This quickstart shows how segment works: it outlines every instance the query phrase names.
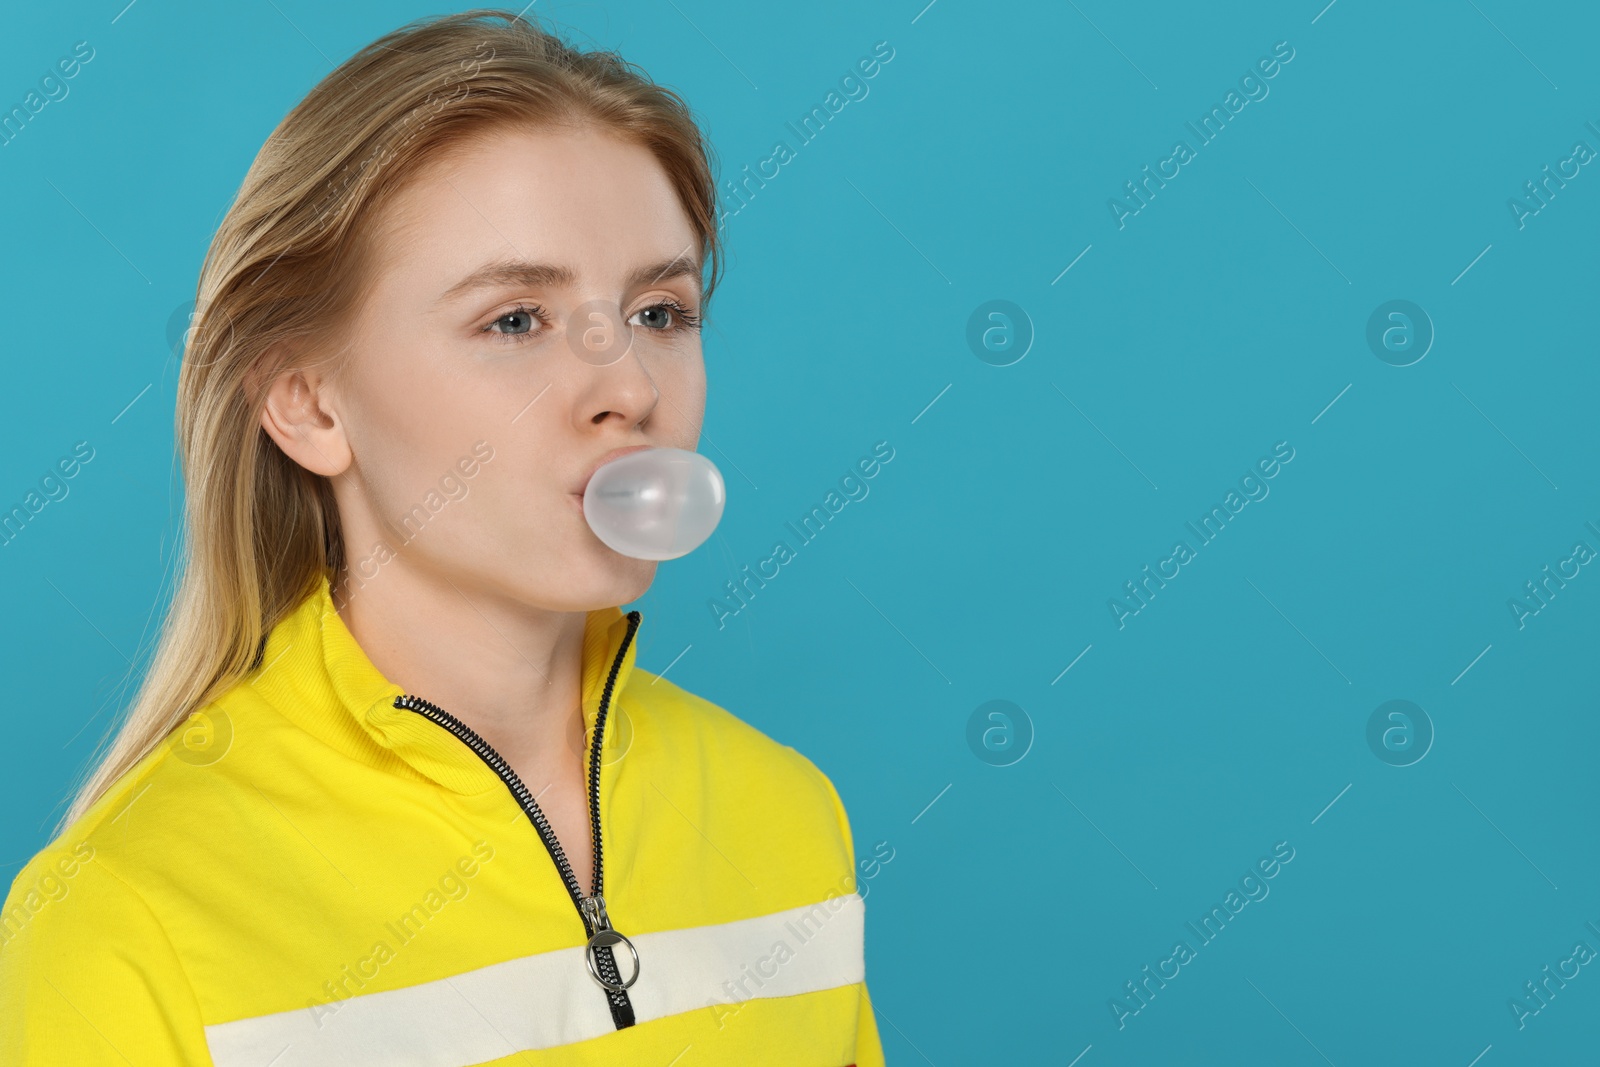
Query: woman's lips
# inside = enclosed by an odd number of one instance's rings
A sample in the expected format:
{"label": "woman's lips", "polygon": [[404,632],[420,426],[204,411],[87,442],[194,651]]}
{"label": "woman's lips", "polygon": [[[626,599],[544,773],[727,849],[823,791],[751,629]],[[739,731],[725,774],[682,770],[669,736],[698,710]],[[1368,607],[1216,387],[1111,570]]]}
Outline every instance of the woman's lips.
{"label": "woman's lips", "polygon": [[654,447],[648,444],[636,444],[613,449],[602,456],[590,467],[581,484],[572,491],[581,497],[586,490],[589,482],[595,472],[602,466],[626,454]]}
{"label": "woman's lips", "polygon": [[599,468],[612,461],[630,453],[656,447],[648,444],[635,444],[614,449],[604,455],[592,466],[579,487],[568,494],[578,512],[587,518],[583,503],[587,488],[594,474]]}

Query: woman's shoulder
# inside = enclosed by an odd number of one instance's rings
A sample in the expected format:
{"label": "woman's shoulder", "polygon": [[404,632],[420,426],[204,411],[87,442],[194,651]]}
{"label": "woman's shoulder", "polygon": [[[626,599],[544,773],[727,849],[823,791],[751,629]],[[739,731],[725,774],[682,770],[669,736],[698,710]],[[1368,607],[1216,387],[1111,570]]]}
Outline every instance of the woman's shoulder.
{"label": "woman's shoulder", "polygon": [[[162,819],[172,810],[160,784],[171,753],[159,749],[139,762],[82,815],[28,861],[9,886],[0,921],[0,1062],[23,1062],[45,1050],[50,1062],[102,1062],[104,1041],[120,1048],[136,1048],[172,1062],[197,1062],[203,1051],[198,1007],[169,931],[151,902],[160,889],[148,876],[155,868],[139,861],[139,854],[166,848],[175,880],[184,877],[186,851],[169,849],[173,839]],[[82,1026],[92,1013],[95,1029]]]}
{"label": "woman's shoulder", "polygon": [[115,870],[114,851],[105,848],[105,834],[80,819],[32,856],[13,879],[0,914],[0,977],[24,954],[57,960],[66,967],[104,946],[111,931],[130,941],[144,935],[164,937],[142,894]]}
{"label": "woman's shoulder", "polygon": [[810,759],[790,745],[782,743],[733,712],[658,675],[638,669],[623,695],[622,707],[635,715],[645,715],[662,742],[685,754],[715,755],[728,761],[745,763],[761,775],[808,782],[832,788],[826,777]]}
{"label": "woman's shoulder", "polygon": [[160,874],[181,878],[190,861],[203,863],[204,841],[222,831],[217,822],[234,804],[227,797],[246,787],[235,772],[237,762],[221,760],[231,742],[232,721],[218,701],[192,712],[99,796],[94,803],[33,856],[14,879],[5,907],[43,912],[42,901],[70,895],[84,870],[94,872],[108,894],[140,898],[153,888],[149,879]]}
{"label": "woman's shoulder", "polygon": [[804,821],[812,831],[826,831],[838,840],[846,857],[851,849],[849,822],[837,790],[829,776],[801,751],[774,738],[726,708],[646,670],[636,669],[620,703],[626,714],[640,716],[650,729],[649,742],[676,773],[693,774],[750,810],[782,812],[785,818]]}

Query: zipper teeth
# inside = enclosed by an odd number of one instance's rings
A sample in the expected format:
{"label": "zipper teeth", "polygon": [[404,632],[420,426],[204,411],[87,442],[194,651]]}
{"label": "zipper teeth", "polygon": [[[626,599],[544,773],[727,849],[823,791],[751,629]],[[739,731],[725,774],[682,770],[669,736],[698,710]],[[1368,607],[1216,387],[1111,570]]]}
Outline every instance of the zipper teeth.
{"label": "zipper teeth", "polygon": [[[592,937],[594,930],[581,905],[583,893],[564,850],[542,810],[526,785],[498,752],[472,728],[442,708],[418,696],[406,694],[395,698],[394,705],[420,714],[451,732],[474,752],[504,781],[534,825],[555,863],[587,933]],[[593,844],[593,895],[601,896],[603,885],[603,861],[599,809],[599,771],[603,733],[618,673],[642,618],[641,613],[635,610],[628,613],[629,628],[609,671],[598,709],[590,755],[588,798]]]}
{"label": "zipper teeth", "polygon": [[448,730],[471,748],[504,781],[529,817],[552,855],[568,891],[576,906],[582,895],[581,888],[562,847],[542,810],[526,785],[491,745],[462,721],[425,699],[411,695],[396,697],[395,706],[416,712]]}
{"label": "zipper teeth", "polygon": [[612,663],[599,704],[591,748],[588,790],[591,819],[593,858],[593,895],[601,896],[603,887],[602,840],[599,810],[599,776],[602,739],[617,675],[640,622],[641,613],[636,610],[628,613],[629,628]]}

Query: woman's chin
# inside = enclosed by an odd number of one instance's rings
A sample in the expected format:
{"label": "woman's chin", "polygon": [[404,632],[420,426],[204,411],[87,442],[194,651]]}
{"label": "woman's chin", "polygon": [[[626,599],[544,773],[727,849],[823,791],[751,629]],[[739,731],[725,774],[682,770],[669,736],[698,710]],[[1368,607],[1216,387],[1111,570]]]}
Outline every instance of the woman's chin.
{"label": "woman's chin", "polygon": [[658,561],[632,558],[616,552],[595,539],[592,551],[570,557],[560,581],[559,600],[584,605],[586,610],[628,603],[644,595],[653,582]]}

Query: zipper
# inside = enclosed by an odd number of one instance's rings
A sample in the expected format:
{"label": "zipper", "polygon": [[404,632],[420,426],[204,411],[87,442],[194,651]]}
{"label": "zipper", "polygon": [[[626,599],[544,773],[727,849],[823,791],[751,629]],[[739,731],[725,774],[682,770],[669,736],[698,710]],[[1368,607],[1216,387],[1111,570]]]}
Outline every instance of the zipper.
{"label": "zipper", "polygon": [[[463,722],[436,705],[420,697],[408,694],[395,697],[394,706],[418,713],[456,736],[489,766],[507,786],[538,833],[553,860],[582,921],[588,941],[585,947],[585,962],[591,977],[604,989],[614,1022],[618,1030],[635,1024],[635,1015],[627,989],[638,979],[640,959],[630,940],[612,927],[603,896],[603,865],[599,794],[599,777],[604,728],[621,664],[641,622],[641,613],[636,610],[627,613],[629,628],[612,663],[599,704],[590,752],[587,795],[593,848],[592,893],[584,895],[562,847],[541,808],[523,781],[490,744]],[[624,944],[632,956],[632,976],[623,981],[612,946]]]}

